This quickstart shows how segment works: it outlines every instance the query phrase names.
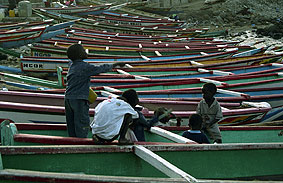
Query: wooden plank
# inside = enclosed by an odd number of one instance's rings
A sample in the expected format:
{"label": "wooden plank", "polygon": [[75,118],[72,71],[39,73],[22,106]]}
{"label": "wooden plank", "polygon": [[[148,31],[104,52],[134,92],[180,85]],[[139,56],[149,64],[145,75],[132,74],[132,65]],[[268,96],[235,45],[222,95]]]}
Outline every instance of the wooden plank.
{"label": "wooden plank", "polygon": [[33,181],[40,182],[61,182],[59,183],[68,182],[93,183],[101,182],[106,183],[117,183],[121,182],[126,183],[134,182],[138,183],[145,182],[151,182],[170,183],[174,182],[178,183],[185,182],[185,181],[179,178],[158,178],[140,177],[112,176],[90,175],[83,174],[67,173],[42,172],[38,171],[23,170],[9,169],[5,169],[0,171],[0,178],[6,180],[12,179],[13,180],[24,180],[29,182]]}
{"label": "wooden plank", "polygon": [[[155,182],[162,183],[184,183],[188,181],[178,178],[161,178],[141,177],[137,177],[115,176],[90,175],[83,174],[67,173],[44,172],[27,170],[5,169],[0,171],[0,176],[1,180],[15,180],[33,182],[33,181],[40,182],[38,181],[45,182],[54,182],[67,183],[71,182],[90,183],[96,183],[100,182],[107,183],[121,183],[119,182],[128,183],[134,183],[132,182],[138,183],[151,182],[151,183]],[[248,181],[228,180],[201,180],[198,182],[209,183],[207,182],[214,183],[212,182],[219,183],[245,183]],[[252,181],[252,183],[276,183],[279,181]]]}
{"label": "wooden plank", "polygon": [[172,164],[159,156],[146,148],[142,146],[138,145],[139,146],[134,146],[134,150],[135,154],[153,166],[162,172],[167,175],[171,178],[182,178],[188,182],[198,182],[197,179],[188,174]]}
{"label": "wooden plank", "polygon": [[221,89],[218,88],[217,91],[219,93],[221,93],[235,96],[242,97],[250,98],[250,95],[244,93],[227,90]]}
{"label": "wooden plank", "polygon": [[154,133],[155,134],[159,135],[166,138],[178,143],[193,144],[191,143],[195,144],[197,143],[191,140],[174,133],[171,132],[164,129],[158,128],[160,127],[151,127],[150,132]]}

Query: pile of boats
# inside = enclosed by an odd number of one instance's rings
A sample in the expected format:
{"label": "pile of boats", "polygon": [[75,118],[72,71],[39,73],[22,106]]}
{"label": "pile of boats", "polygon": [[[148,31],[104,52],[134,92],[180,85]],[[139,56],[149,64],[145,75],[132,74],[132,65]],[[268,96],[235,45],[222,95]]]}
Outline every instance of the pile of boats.
{"label": "pile of boats", "polygon": [[[0,172],[0,181],[23,182],[184,182],[225,182],[225,180],[283,180],[283,136],[283,126],[265,126],[270,123],[279,124],[283,119],[283,55],[282,48],[255,47],[250,45],[242,46],[236,41],[215,39],[216,37],[225,35],[228,31],[211,32],[207,29],[188,29],[183,21],[145,16],[139,16],[123,12],[121,7],[117,12],[117,6],[106,4],[102,5],[56,8],[37,8],[32,12],[48,20],[34,23],[0,24],[0,52],[20,57],[20,69],[0,66],[0,75],[3,86],[10,85],[17,89],[0,89],[1,153],[2,168]],[[116,97],[131,87],[139,93],[140,105],[144,107],[143,113],[147,118],[151,118],[155,109],[162,106],[172,110],[175,117],[182,118],[181,126],[177,126],[177,119],[172,118],[166,127],[154,127],[146,132],[146,142],[137,142],[133,145],[121,146],[116,142],[102,145],[95,144],[90,137],[83,139],[67,136],[64,107],[64,92],[66,84],[66,77],[69,61],[66,56],[66,49],[73,43],[82,44],[90,56],[85,61],[96,65],[123,61],[127,67],[114,69],[110,72],[91,77],[91,87],[99,96],[91,106],[90,117],[92,121],[95,106],[108,97]],[[187,125],[190,115],[195,113],[196,107],[202,98],[201,89],[202,85],[207,82],[214,83],[218,86],[216,97],[223,109],[223,119],[219,122],[224,144],[198,144],[181,136],[182,132],[189,129]],[[31,55],[24,55],[9,48],[29,44]],[[49,79],[34,77],[37,75],[47,75]]]}

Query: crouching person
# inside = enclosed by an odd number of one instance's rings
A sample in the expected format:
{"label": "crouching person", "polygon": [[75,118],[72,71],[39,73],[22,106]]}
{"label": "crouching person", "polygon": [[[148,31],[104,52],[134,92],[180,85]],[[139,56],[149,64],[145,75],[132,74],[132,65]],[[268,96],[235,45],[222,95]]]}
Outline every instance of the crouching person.
{"label": "crouching person", "polygon": [[[134,135],[129,128],[129,126],[135,118],[139,117],[138,113],[134,110],[132,106],[135,106],[139,102],[137,94],[135,92],[130,95],[122,95],[122,97],[114,98],[110,98],[103,101],[96,106],[95,111],[94,119],[90,125],[92,129],[93,138],[94,142],[99,143],[111,142],[118,138],[118,144],[130,144],[134,141],[136,141]],[[131,137],[126,138],[126,135]]]}

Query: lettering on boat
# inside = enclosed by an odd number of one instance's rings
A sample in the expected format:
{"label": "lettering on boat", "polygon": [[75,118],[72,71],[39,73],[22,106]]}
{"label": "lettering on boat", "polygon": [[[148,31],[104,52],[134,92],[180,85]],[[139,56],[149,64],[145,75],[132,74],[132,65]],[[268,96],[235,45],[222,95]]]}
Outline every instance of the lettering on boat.
{"label": "lettering on boat", "polygon": [[23,66],[23,68],[43,68],[43,64],[33,63],[24,63]]}
{"label": "lettering on boat", "polygon": [[50,57],[53,56],[49,53],[35,52],[33,52],[33,56],[44,57]]}

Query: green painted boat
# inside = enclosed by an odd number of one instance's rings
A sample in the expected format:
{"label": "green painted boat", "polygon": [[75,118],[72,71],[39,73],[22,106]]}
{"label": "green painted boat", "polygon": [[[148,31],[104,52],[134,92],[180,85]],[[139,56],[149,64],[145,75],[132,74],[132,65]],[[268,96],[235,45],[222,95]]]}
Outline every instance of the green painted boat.
{"label": "green painted boat", "polygon": [[[142,178],[146,182],[152,179],[156,182],[166,179],[172,182],[212,182],[211,179],[232,180],[242,180],[246,181],[251,180],[283,180],[283,150],[282,135],[281,141],[276,143],[243,143],[209,144],[175,143],[161,142],[138,142],[133,145],[120,146],[115,143],[102,145],[94,145],[86,142],[92,139],[72,138],[70,142],[74,142],[78,139],[86,145],[73,145],[15,146],[4,146],[0,147],[2,166],[0,170],[0,182],[5,182],[10,179],[13,182],[28,181],[45,182],[48,180],[54,182],[66,182],[71,180],[77,182],[100,182],[96,179],[99,177],[109,178],[106,182],[110,182],[109,177],[113,178],[111,182],[127,182],[123,178],[129,177],[128,182],[139,182],[133,180]],[[267,129],[268,133],[261,133],[262,136],[273,134],[279,136],[278,131],[283,128],[281,127],[276,130]],[[244,137],[249,132],[245,130],[238,138]],[[41,135],[37,135],[38,139]]]}
{"label": "green painted boat", "polygon": [[[283,159],[282,157],[283,149],[282,147],[283,143],[261,143],[259,144],[217,144],[205,145],[171,144],[155,145],[151,144],[129,146],[107,145],[85,145],[47,146],[6,146],[0,147],[3,171],[10,171],[10,174],[5,176],[0,173],[1,178],[0,182],[5,182],[8,180],[13,180],[30,181],[30,178],[37,176],[37,182],[44,182],[43,174],[61,173],[73,181],[79,177],[84,178],[95,175],[104,176],[109,176],[138,177],[147,179],[152,178],[165,178],[169,180],[173,178],[181,178],[187,182],[197,182],[203,179],[221,179],[254,180],[282,180]],[[21,176],[15,173],[23,173],[20,171],[28,171],[32,175]],[[54,183],[57,179],[54,175],[52,179]],[[178,171],[179,173],[169,174]],[[168,168],[170,170],[163,170]]]}
{"label": "green painted boat", "polygon": [[[56,141],[55,138],[60,137],[68,137],[66,126],[66,124],[44,124],[22,123],[12,123],[8,120],[1,122],[1,133],[2,145],[14,145],[18,146],[27,145],[57,145],[61,144],[70,145],[70,144],[83,145],[84,141],[77,141],[73,140],[72,142],[65,140],[61,138]],[[220,126],[222,136],[224,144],[231,143],[272,143],[283,142],[283,136],[279,134],[283,132],[283,126]],[[184,131],[189,130],[189,126],[161,126],[157,127],[168,131],[169,135],[165,133],[160,134],[159,129],[154,129],[150,131],[145,131],[146,141],[148,142],[171,143],[186,143],[178,139],[172,137],[169,132],[176,134],[181,136]],[[87,143],[92,144],[91,140],[91,131],[88,137],[89,138]],[[53,135],[55,139],[51,140]],[[52,136],[49,139],[48,136]]]}

